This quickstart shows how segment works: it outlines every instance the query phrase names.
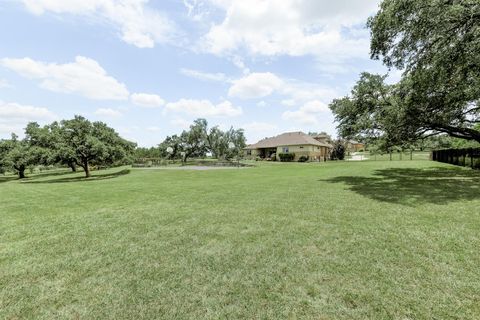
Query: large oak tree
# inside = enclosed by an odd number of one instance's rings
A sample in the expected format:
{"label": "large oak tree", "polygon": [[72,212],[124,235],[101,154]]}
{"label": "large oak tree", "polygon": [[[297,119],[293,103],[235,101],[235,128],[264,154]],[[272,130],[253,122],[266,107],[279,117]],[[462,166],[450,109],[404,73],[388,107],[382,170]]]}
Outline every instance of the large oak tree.
{"label": "large oak tree", "polygon": [[56,144],[56,148],[66,158],[71,158],[76,164],[84,169],[86,177],[90,177],[90,165],[110,165],[124,161],[133,155],[135,144],[125,140],[118,135],[115,130],[109,127],[105,123],[99,122],[91,122],[83,117],[76,115],[74,119],[61,121],[58,130],[58,140]]}
{"label": "large oak tree", "polygon": [[[480,131],[477,125],[480,121],[480,2],[476,0],[383,0],[377,14],[369,20],[368,25],[371,30],[371,54],[373,59],[381,59],[388,67],[403,70],[402,80],[396,85],[387,85],[382,77],[363,74],[351,96],[334,101],[331,106],[340,124],[340,131],[365,134],[367,130],[386,133],[391,143],[403,143],[431,134],[446,133],[454,137],[480,142]],[[345,113],[349,108],[354,114]],[[372,123],[372,127],[366,127]]]}
{"label": "large oak tree", "polygon": [[17,173],[19,178],[21,179],[25,178],[25,171],[30,167],[35,165],[39,162],[39,158],[43,155],[43,150],[29,144],[28,139],[20,139],[13,133],[11,139],[5,139],[0,141],[0,167],[11,170]]}

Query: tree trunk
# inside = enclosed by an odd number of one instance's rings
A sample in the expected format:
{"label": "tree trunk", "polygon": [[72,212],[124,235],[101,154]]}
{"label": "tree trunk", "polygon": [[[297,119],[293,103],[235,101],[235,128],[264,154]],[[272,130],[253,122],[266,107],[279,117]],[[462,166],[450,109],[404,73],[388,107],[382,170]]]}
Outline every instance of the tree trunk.
{"label": "tree trunk", "polygon": [[86,178],[89,178],[91,176],[89,166],[88,161],[84,161],[83,167],[84,169]]}
{"label": "tree trunk", "polygon": [[18,171],[19,180],[20,179],[24,179],[25,177],[25,169],[26,169],[24,165],[21,165],[17,167],[18,166],[14,165],[13,168]]}
{"label": "tree trunk", "polygon": [[19,179],[23,179],[26,178],[25,175],[25,165],[24,167],[23,165],[19,167],[18,170]]}
{"label": "tree trunk", "polygon": [[71,168],[72,172],[77,172],[76,165],[76,164],[72,162],[67,165]]}

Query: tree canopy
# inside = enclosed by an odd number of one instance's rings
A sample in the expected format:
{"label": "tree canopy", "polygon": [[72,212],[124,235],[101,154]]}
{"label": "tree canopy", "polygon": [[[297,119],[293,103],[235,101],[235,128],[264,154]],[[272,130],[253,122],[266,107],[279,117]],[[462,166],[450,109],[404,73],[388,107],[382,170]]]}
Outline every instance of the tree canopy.
{"label": "tree canopy", "polygon": [[128,162],[133,155],[136,145],[122,138],[111,128],[101,122],[92,122],[80,116],[75,116],[74,119],[51,123],[42,127],[34,122],[29,123],[25,130],[25,138],[20,139],[13,133],[11,139],[0,140],[0,167],[17,172],[20,178],[25,178],[25,169],[40,165],[53,165],[58,164],[67,165],[75,171],[77,165],[84,169],[86,177],[90,177],[90,165],[109,166]]}
{"label": "tree canopy", "polygon": [[27,168],[37,163],[42,155],[42,150],[29,144],[27,139],[20,140],[14,133],[10,139],[5,139],[0,141],[0,167],[13,170],[17,173],[20,179],[25,178],[25,172]]}
{"label": "tree canopy", "polygon": [[[183,154],[183,161],[192,157],[204,157],[207,153],[211,153],[214,158],[221,159],[230,159],[241,154],[243,149],[246,145],[246,141],[243,129],[235,129],[232,127],[226,131],[221,130],[218,126],[209,128],[207,120],[199,118],[195,120],[189,129],[185,130],[179,135],[168,136],[159,146],[161,154],[165,157],[178,158]],[[166,151],[170,147],[173,151],[170,155]]]}
{"label": "tree canopy", "polygon": [[114,130],[102,122],[91,122],[81,116],[75,116],[74,119],[61,121],[58,131],[58,148],[60,153],[73,160],[75,164],[83,168],[87,177],[90,177],[90,165],[111,165],[124,160],[132,156],[136,145],[120,137]]}
{"label": "tree canopy", "polygon": [[330,105],[339,124],[340,133],[349,135],[357,133],[372,136],[385,135],[386,144],[408,143],[427,135],[445,133],[458,138],[480,141],[480,132],[477,125],[480,121],[480,3],[476,0],[383,0],[377,14],[369,20],[368,25],[371,31],[371,55],[373,59],[381,59],[386,66],[404,71],[399,84],[391,85],[385,84],[385,76],[373,75],[364,73],[353,90],[351,96],[336,100]]}

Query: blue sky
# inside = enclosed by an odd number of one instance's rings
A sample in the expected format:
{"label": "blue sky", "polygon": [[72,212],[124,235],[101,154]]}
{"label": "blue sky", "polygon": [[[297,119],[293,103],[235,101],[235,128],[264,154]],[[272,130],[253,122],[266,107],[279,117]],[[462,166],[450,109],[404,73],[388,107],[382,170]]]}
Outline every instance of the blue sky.
{"label": "blue sky", "polygon": [[[362,71],[387,73],[381,62],[369,60],[369,32],[364,28],[367,17],[375,13],[379,0],[350,1],[306,0],[166,0],[158,1],[136,0],[26,0],[22,1],[0,0],[0,138],[8,137],[11,132],[21,133],[27,122],[36,121],[42,124],[80,114],[92,120],[105,121],[123,136],[143,146],[152,146],[159,143],[168,135],[181,132],[195,118],[204,117],[212,124],[225,128],[232,126],[244,128],[249,142],[286,131],[326,131],[335,135],[335,125],[327,104],[334,98],[346,95]],[[398,77],[398,72],[392,72],[391,81]]]}

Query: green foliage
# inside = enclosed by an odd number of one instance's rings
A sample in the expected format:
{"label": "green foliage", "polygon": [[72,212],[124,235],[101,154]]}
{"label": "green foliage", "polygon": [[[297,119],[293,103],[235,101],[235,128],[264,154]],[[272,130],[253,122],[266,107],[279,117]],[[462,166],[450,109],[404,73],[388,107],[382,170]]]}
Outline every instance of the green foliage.
{"label": "green foliage", "polygon": [[299,157],[298,162],[306,162],[310,159],[309,158],[308,156],[303,156],[303,155]]}
{"label": "green foliage", "polygon": [[84,169],[86,177],[90,177],[90,165],[102,166],[117,165],[130,162],[133,156],[135,144],[127,141],[122,138],[111,128],[104,123],[100,122],[91,122],[80,116],[75,116],[74,119],[61,121],[58,131],[58,141],[57,146],[60,154],[73,159],[76,165],[80,166]]}
{"label": "green foliage", "polygon": [[12,170],[16,172],[20,179],[25,178],[25,171],[32,166],[38,163],[38,159],[42,156],[42,149],[30,145],[27,139],[19,140],[15,134],[12,134],[11,139],[0,140],[0,167],[4,170]]}
{"label": "green foliage", "polygon": [[[194,157],[205,157],[209,151],[215,159],[228,159],[243,157],[243,149],[246,145],[246,141],[243,129],[234,129],[232,126],[228,131],[223,131],[217,127],[208,128],[208,122],[204,119],[196,119],[188,130],[184,130],[179,136],[175,135],[167,137],[159,146],[162,157],[167,157],[173,159],[179,159],[184,155],[182,160],[185,161],[189,158]],[[174,150],[170,156],[166,151],[170,147]]]}
{"label": "green foliage", "polygon": [[331,160],[344,160],[346,151],[345,142],[339,139],[338,139],[334,142],[332,151],[330,155]]}
{"label": "green foliage", "polygon": [[193,157],[205,157],[208,150],[206,143],[206,133],[208,124],[205,119],[198,119],[190,126],[189,130],[184,130],[180,136],[180,148],[183,155],[182,161],[186,162],[188,158]]}
{"label": "green foliage", "polygon": [[136,159],[155,158],[161,158],[165,157],[165,155],[160,147],[152,147],[148,148],[142,147],[137,147],[135,150],[135,157]]}
{"label": "green foliage", "polygon": [[295,157],[295,153],[279,153],[278,156],[281,162],[289,162],[293,161]]}
{"label": "green foliage", "polygon": [[[173,136],[167,136],[165,140],[161,143],[160,143],[158,147],[159,149],[160,155],[162,158],[175,159],[180,159],[181,148],[180,143],[181,145],[180,137],[176,135],[171,135]],[[172,148],[172,153],[168,153],[167,150],[168,148]]]}
{"label": "green foliage", "polygon": [[[369,114],[375,119],[384,118],[383,125],[379,130],[385,130],[391,140],[396,143],[417,138],[426,133],[446,133],[454,137],[480,142],[480,129],[474,126],[479,123],[480,75],[480,7],[476,0],[456,1],[418,0],[385,0],[381,3],[380,11],[367,22],[372,34],[371,47],[372,58],[381,59],[389,67],[395,67],[404,71],[402,81],[396,86],[383,86],[386,94],[379,97],[373,110],[369,110],[366,106],[358,114],[360,118]],[[354,103],[365,104],[353,98]]]}

